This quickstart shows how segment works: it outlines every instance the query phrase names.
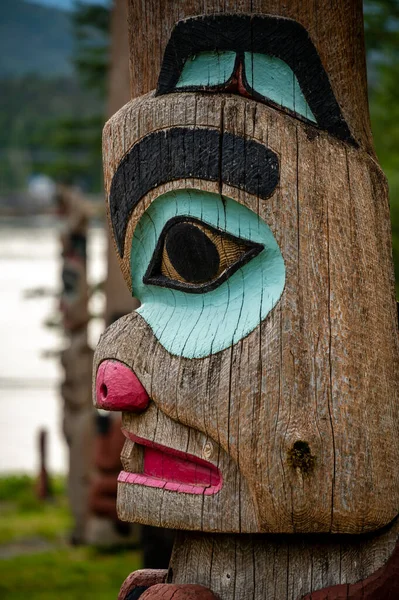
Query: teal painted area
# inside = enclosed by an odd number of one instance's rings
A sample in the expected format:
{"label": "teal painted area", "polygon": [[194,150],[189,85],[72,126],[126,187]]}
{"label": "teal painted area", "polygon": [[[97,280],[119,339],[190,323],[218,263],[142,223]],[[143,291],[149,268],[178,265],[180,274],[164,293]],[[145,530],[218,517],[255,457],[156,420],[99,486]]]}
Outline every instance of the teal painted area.
{"label": "teal painted area", "polygon": [[[279,300],[285,285],[285,266],[279,247],[269,227],[252,211],[229,198],[198,190],[179,190],[166,193],[153,202],[138,223],[132,240],[131,257],[131,271],[133,295],[140,299],[141,305],[137,311],[149,325],[160,342],[170,353],[190,358],[200,358],[220,351],[236,343],[252,331],[267,315]],[[235,273],[226,281],[214,290],[203,294],[193,294],[143,283],[143,277],[147,269],[163,227],[169,219],[178,215],[192,216],[241,238],[264,244],[264,250]]]}
{"label": "teal painted area", "polygon": [[231,51],[219,52],[214,51],[212,52],[202,52],[197,55],[188,58],[184,66],[178,82],[176,88],[199,86],[203,86],[210,87],[225,84],[231,76],[233,72],[236,57],[236,53]]}
{"label": "teal painted area", "polygon": [[250,86],[257,92],[279,105],[287,108],[303,116],[311,121],[317,122],[300,88],[297,78],[292,70],[287,63],[276,57],[259,53],[245,53],[244,57],[246,78]]}

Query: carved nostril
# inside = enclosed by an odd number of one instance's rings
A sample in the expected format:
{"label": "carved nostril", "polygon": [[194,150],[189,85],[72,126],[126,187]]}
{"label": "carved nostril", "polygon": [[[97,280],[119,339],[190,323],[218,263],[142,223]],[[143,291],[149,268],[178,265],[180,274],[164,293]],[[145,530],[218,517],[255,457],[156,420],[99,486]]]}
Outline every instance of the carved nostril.
{"label": "carved nostril", "polygon": [[96,397],[95,404],[99,408],[111,411],[118,411],[141,412],[145,410],[149,403],[149,397],[145,389],[135,374],[129,367],[117,360],[106,360],[100,364],[97,372],[96,381]]}

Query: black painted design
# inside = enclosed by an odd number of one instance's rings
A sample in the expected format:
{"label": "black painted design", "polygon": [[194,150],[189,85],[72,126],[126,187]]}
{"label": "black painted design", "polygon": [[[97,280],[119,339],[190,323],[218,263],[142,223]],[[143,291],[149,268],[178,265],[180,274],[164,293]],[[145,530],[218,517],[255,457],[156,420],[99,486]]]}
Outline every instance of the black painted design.
{"label": "black painted design", "polygon": [[[296,75],[301,89],[317,121],[318,126],[339,138],[356,145],[332,90],[327,74],[322,64],[318,53],[305,28],[294,20],[268,15],[209,15],[186,19],[176,24],[166,48],[158,82],[156,94],[160,95],[174,92],[191,91],[222,91],[229,86],[230,81],[218,87],[209,88],[199,87],[175,87],[180,78],[186,59],[204,51],[235,51],[243,64],[242,57],[244,52],[262,53],[277,57],[287,63]],[[247,90],[254,99],[275,105],[251,88],[245,77],[245,68],[243,68],[243,81]],[[298,118],[307,120],[296,113],[292,113]]]}
{"label": "black painted design", "polygon": [[[265,248],[262,244],[245,239],[237,237],[225,231],[218,229],[191,216],[179,216],[171,219],[166,223],[159,238],[148,268],[143,278],[143,283],[180,290],[190,293],[206,293],[218,287],[238,270],[261,252]],[[225,239],[233,242],[243,249],[240,256],[229,267],[216,277],[219,266],[219,261],[215,262],[214,249],[219,254],[214,244],[212,250],[204,244],[197,254],[190,249],[188,253],[182,244],[187,243],[190,247],[196,241],[188,239],[194,229],[201,231],[194,225],[196,224]],[[165,246],[168,252],[173,267],[186,279],[187,283],[169,278],[161,273],[161,266],[163,253]],[[187,237],[173,240],[176,244],[171,257],[167,242],[168,236],[177,227],[183,226],[187,227],[186,231]],[[199,278],[207,274],[208,279],[201,284]],[[188,254],[190,254],[190,260],[185,263]],[[180,272],[177,267],[181,268],[184,274]],[[209,259],[210,265],[206,264]],[[195,281],[198,275],[198,282]]]}
{"label": "black painted design", "polygon": [[230,133],[221,133],[213,129],[172,128],[167,130],[151,133],[135,144],[119,165],[112,180],[110,194],[110,214],[115,238],[120,256],[123,256],[125,235],[129,218],[142,197],[152,189],[162,184],[173,180],[185,178],[198,178],[227,184],[266,199],[272,194],[279,181],[279,164],[277,156],[273,151],[253,140],[241,138]]}
{"label": "black painted design", "polygon": [[165,248],[170,262],[179,275],[189,283],[196,284],[206,282],[216,277],[218,272],[220,263],[219,254],[215,245],[212,241],[202,230],[190,223],[185,221],[173,224],[166,235],[165,242]]}

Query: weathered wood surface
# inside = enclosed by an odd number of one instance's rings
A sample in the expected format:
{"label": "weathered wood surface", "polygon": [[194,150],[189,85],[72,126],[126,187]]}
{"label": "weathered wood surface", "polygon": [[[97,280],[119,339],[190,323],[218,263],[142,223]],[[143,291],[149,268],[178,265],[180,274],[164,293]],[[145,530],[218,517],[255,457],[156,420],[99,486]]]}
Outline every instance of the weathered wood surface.
{"label": "weathered wood surface", "polygon": [[[298,600],[307,594],[306,600],[356,600],[363,598],[360,584],[353,586],[348,585],[364,580],[388,562],[388,574],[384,569],[364,587],[364,597],[376,600],[394,599],[397,595],[365,595],[372,590],[375,594],[379,584],[390,583],[391,588],[385,586],[385,592],[390,589],[395,593],[394,577],[398,568],[397,545],[395,562],[390,566],[389,559],[395,548],[395,541],[399,531],[397,522],[392,531],[370,536],[335,536],[331,538],[324,536],[273,536],[235,536],[180,533],[176,541],[170,567],[173,573],[173,581],[182,584],[194,581],[213,590],[220,600],[255,598],[261,600],[272,598],[277,600],[288,599]],[[339,590],[331,587],[338,583],[342,585]],[[314,592],[323,589],[330,588],[328,596],[324,591]]]}
{"label": "weathered wood surface", "polygon": [[[130,0],[131,83],[134,99],[110,120],[104,129],[104,171],[110,221],[124,278],[143,303],[138,312],[124,317],[105,332],[96,351],[95,370],[108,358],[130,367],[153,401],[139,415],[126,410],[122,422],[127,439],[122,453],[123,471],[119,477],[118,512],[123,519],[200,532],[182,534],[176,544],[168,581],[174,584],[194,583],[207,586],[224,600],[297,598],[331,586],[357,584],[388,564],[398,538],[399,483],[398,478],[398,343],[386,181],[374,157],[368,114],[361,2],[290,2],[289,6],[276,0],[172,1],[138,3]],[[176,22],[186,17],[215,14],[260,14],[295,19],[310,35],[338,103],[338,119],[351,135],[331,130],[324,119],[306,119],[286,105],[251,96],[244,70],[246,44],[237,53],[231,78],[215,90],[205,84],[195,92],[170,89],[169,67],[179,62],[179,48],[166,65],[168,85],[156,87],[164,52]],[[258,236],[266,225],[284,261],[284,286],[275,288],[267,315],[257,293],[278,280],[277,271],[248,284],[262,259],[242,267],[242,287],[235,277],[199,298],[192,277],[183,300],[181,289],[162,289],[162,276],[179,281],[180,269],[159,270],[169,256],[163,249],[162,261],[155,256],[156,239],[175,216],[202,220],[202,232],[212,227],[237,236],[226,224],[242,224],[242,240],[259,241],[250,224],[258,222]],[[208,37],[217,41],[214,55],[204,59],[218,61],[218,51],[243,42],[229,31],[206,33],[204,17],[197,17],[192,29]],[[210,464],[223,480],[220,489],[211,482],[202,488],[196,478],[186,487],[193,463]],[[147,470],[149,450],[165,454],[165,474],[155,477]],[[315,103],[315,82],[300,87],[314,117],[321,114]],[[251,148],[265,149],[278,159],[257,162]],[[159,278],[146,285],[144,274],[152,263]],[[177,467],[184,459],[189,465],[183,478]],[[286,26],[268,17],[268,28]],[[259,311],[255,323],[250,320],[254,308]],[[175,456],[176,473],[169,468]],[[301,47],[294,55],[302,61]]]}
{"label": "weathered wood surface", "polygon": [[86,251],[88,223],[91,211],[83,195],[77,190],[67,186],[57,185],[57,198],[59,210],[62,217],[61,241],[62,251],[62,288],[60,300],[60,309],[62,314],[64,330],[68,344],[61,354],[61,363],[64,370],[64,378],[61,385],[61,393],[63,401],[63,432],[69,449],[68,480],[68,497],[74,523],[70,539],[76,543],[85,542],[88,511],[89,480],[91,467],[91,445],[93,434],[93,410],[91,402],[90,385],[92,372],[93,350],[88,346],[87,327],[89,316],[88,304],[87,259]]}
{"label": "weathered wood surface", "polygon": [[[199,361],[169,355],[149,332],[143,335],[139,316],[126,330],[129,338],[142,339],[140,358],[120,342],[123,332],[117,336],[114,349],[107,340],[102,358],[117,356],[131,367],[145,387],[151,385],[150,397],[165,414],[211,437],[239,464],[241,473],[249,483],[258,508],[259,530],[279,532],[321,532],[357,533],[382,527],[396,516],[399,500],[397,426],[397,351],[396,308],[393,293],[387,191],[384,176],[369,155],[315,131],[309,136],[309,127],[265,106],[251,104],[247,99],[217,96],[199,97],[189,94],[176,94],[158,98],[147,97],[131,102],[108,123],[104,137],[107,192],[114,171],[127,150],[150,131],[182,125],[217,129],[221,120],[226,131],[258,140],[279,154],[281,179],[276,192],[266,201],[216,181],[180,180],[160,186],[146,194],[135,208],[126,233],[122,269],[130,282],[130,249],[135,226],[153,200],[169,189],[198,188],[227,195],[257,212],[269,224],[281,250],[286,266],[286,286],[279,304],[260,326],[233,348]],[[289,465],[288,454],[298,440],[307,442],[315,459],[314,471],[308,475]],[[208,373],[218,373],[214,381]]]}
{"label": "weathered wood surface", "polygon": [[[113,115],[125,104],[130,100],[129,77],[129,55],[126,0],[115,0],[112,13],[111,30],[111,36],[112,40],[110,58],[108,86],[108,102],[107,111],[109,118]],[[104,288],[106,304],[105,309],[105,321],[107,326],[124,314],[136,309],[139,303],[131,295],[125,285],[120,271],[113,242],[107,227],[107,274]]]}
{"label": "weathered wood surface", "polygon": [[291,0],[287,2],[279,0],[185,0],[177,2],[173,0],[148,0],[144,3],[128,0],[131,88],[131,97],[135,98],[155,89],[160,71],[164,52],[174,25],[181,20],[195,15],[224,14],[268,14],[294,19],[305,27],[316,46],[322,62],[327,72],[338,101],[356,139],[368,152],[373,153],[367,98],[367,83],[364,44],[362,5],[361,0],[338,0],[333,3],[318,1]]}

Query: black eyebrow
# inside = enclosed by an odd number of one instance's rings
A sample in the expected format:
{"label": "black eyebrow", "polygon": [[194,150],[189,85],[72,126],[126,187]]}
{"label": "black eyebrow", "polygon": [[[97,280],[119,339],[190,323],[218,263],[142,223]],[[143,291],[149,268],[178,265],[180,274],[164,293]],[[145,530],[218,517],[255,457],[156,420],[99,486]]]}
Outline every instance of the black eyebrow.
{"label": "black eyebrow", "polygon": [[280,178],[278,157],[273,151],[252,139],[246,139],[227,132],[221,133],[217,130],[201,128],[193,129],[176,127],[169,129],[150,133],[134,145],[118,166],[111,183],[109,203],[111,221],[119,255],[123,257],[125,236],[129,218],[142,197],[152,189],[169,181],[185,178],[196,178],[228,184],[266,199],[274,192]]}
{"label": "black eyebrow", "polygon": [[190,88],[176,88],[186,60],[200,52],[213,50],[218,51],[253,52],[266,54],[279,58],[288,64],[296,76],[301,89],[319,127],[326,130],[332,135],[357,146],[334,95],[331,85],[318,53],[305,28],[294,20],[270,15],[233,15],[210,15],[191,18],[177,23],[166,47],[157,86],[156,95],[161,95],[173,92],[180,92]]}

